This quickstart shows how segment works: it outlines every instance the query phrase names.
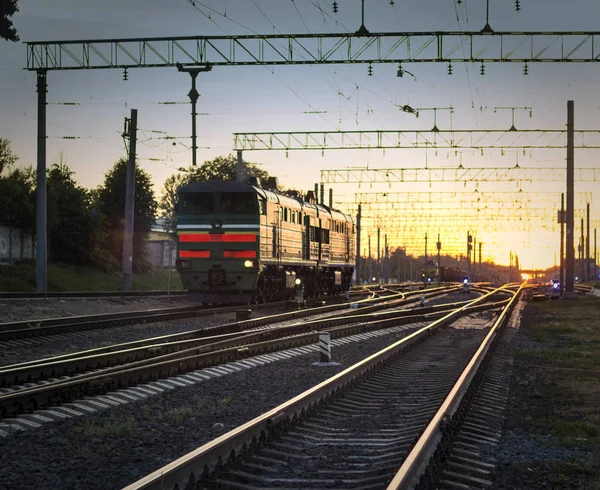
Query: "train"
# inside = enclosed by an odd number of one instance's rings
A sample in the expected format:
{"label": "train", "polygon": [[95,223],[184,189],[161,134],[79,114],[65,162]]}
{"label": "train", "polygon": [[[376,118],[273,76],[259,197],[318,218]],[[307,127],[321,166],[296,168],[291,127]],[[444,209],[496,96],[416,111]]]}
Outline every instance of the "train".
{"label": "train", "polygon": [[424,264],[421,265],[421,277],[423,282],[428,283],[436,282],[438,279],[438,265],[435,261],[431,260],[427,260]]}
{"label": "train", "polygon": [[453,267],[439,267],[440,281],[443,282],[460,282],[462,283],[464,279],[467,275],[466,271],[462,269]]}
{"label": "train", "polygon": [[317,201],[314,193],[310,190],[303,198],[299,195],[289,196],[279,192],[276,180],[263,187],[255,177],[248,183],[232,181],[212,180],[185,185],[179,189],[176,210],[176,229],[178,237],[176,266],[184,287],[192,298],[203,303],[250,304],[338,294],[350,290],[355,264],[355,242],[356,226],[352,217]]}
{"label": "train", "polygon": [[439,281],[442,282],[462,282],[467,275],[465,270],[454,267],[440,267],[434,260],[429,260],[421,266],[421,275],[423,282],[431,283]]}

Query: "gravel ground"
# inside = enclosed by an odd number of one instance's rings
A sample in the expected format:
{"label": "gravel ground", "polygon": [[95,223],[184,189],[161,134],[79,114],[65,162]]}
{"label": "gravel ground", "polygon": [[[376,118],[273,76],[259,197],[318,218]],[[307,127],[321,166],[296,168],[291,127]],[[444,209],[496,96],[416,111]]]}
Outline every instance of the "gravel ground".
{"label": "gravel ground", "polygon": [[[541,433],[532,426],[528,427],[523,421],[543,418],[553,411],[553,406],[545,403],[541,394],[536,389],[541,386],[550,391],[554,384],[550,374],[535,369],[527,358],[517,356],[514,363],[511,381],[510,393],[506,409],[506,422],[500,442],[494,452],[496,459],[496,470],[490,490],[538,489],[546,488],[561,489],[599,489],[597,485],[589,482],[585,472],[578,472],[579,467],[595,468],[600,471],[597,455],[579,448],[567,446],[552,435]],[[544,349],[555,347],[553,342],[538,342],[531,338],[531,326],[538,320],[533,309],[525,307],[521,318],[520,327],[515,349]],[[564,480],[560,482],[556,481],[557,464],[564,464]],[[536,378],[537,382],[520,381]]]}
{"label": "gravel ground", "polygon": [[[38,489],[55,488],[92,489],[121,488],[208,441],[275,406],[386,346],[399,338],[399,334],[344,344],[333,351],[333,360],[343,363],[338,366],[317,367],[310,364],[317,359],[312,355],[305,355],[210,380],[182,389],[177,389],[148,399],[141,403],[134,403],[88,416],[45,425],[41,428],[16,434],[0,441],[0,490],[34,488]],[[225,427],[219,430],[213,427],[219,422]]]}
{"label": "gravel ground", "polygon": [[37,299],[0,299],[0,323],[27,320],[36,320],[50,318],[132,311],[189,305],[186,298],[178,297],[172,297],[169,303],[166,298],[149,297],[145,298],[128,297],[114,298],[59,298]]}

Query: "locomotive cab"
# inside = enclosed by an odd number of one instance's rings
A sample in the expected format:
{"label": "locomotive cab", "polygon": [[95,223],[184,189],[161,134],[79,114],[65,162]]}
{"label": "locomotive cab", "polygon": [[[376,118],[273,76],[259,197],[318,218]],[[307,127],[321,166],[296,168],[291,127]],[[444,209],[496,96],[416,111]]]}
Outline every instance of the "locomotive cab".
{"label": "locomotive cab", "polygon": [[177,210],[177,225],[178,243],[176,267],[180,274],[184,286],[193,298],[205,302],[247,303],[253,294],[259,270],[259,236],[261,200],[264,204],[264,196],[260,196],[261,190],[249,185],[233,182],[209,181],[185,186],[179,190]]}

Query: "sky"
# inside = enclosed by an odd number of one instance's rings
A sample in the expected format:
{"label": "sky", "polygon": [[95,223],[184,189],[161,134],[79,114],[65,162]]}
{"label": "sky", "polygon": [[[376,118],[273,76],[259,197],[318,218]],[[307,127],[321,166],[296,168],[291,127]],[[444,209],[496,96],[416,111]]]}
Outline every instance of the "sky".
{"label": "sky", "polygon": [[[368,130],[427,130],[433,127],[433,111],[421,110],[418,118],[398,108],[406,104],[416,108],[438,108],[436,124],[444,129],[508,129],[512,111],[496,107],[516,107],[516,128],[564,129],[567,99],[575,102],[576,129],[597,129],[600,112],[597,84],[599,64],[530,64],[527,77],[520,63],[489,63],[482,77],[479,64],[455,64],[450,77],[445,63],[404,64],[409,73],[398,79],[396,64],[374,64],[371,77],[365,64],[345,65],[216,67],[198,76],[198,162],[233,153],[233,133],[281,131]],[[26,71],[26,41],[43,41],[201,35],[338,33],[355,32],[361,24],[361,0],[338,0],[338,13],[333,13],[332,0],[106,0],[102,2],[19,0],[20,11],[12,17],[22,42],[0,41],[0,137],[8,138],[21,165],[36,165],[36,73]],[[556,214],[565,182],[523,183],[508,182],[363,184],[333,184],[335,206],[355,213],[358,191],[364,204],[363,251],[371,235],[373,255],[378,226],[392,248],[405,246],[410,253],[423,254],[425,232],[429,237],[428,253],[432,255],[439,232],[443,253],[465,254],[468,229],[482,242],[483,259],[508,264],[510,251],[517,253],[524,268],[553,266],[559,242]],[[133,108],[138,110],[138,165],[152,176],[157,197],[166,178],[191,164],[190,76],[171,68],[130,69],[124,82],[122,70],[52,71],[48,72],[47,143],[48,166],[63,156],[80,184],[90,189],[102,184],[105,173],[126,153],[122,138],[123,122]],[[309,190],[321,179],[322,171],[358,167],[380,168],[491,167],[565,167],[566,150],[484,150],[392,150],[260,151],[245,151],[244,159],[256,162],[287,187]],[[370,32],[478,31],[485,25],[485,2],[470,0],[365,0],[365,26]],[[489,23],[497,31],[595,31],[600,17],[600,2],[593,0],[521,0],[519,13],[511,0],[490,0]],[[596,182],[576,182],[576,226],[587,202],[591,203],[593,230],[600,222]],[[577,150],[576,167],[596,167],[598,150]],[[365,205],[385,192],[391,194],[386,205]],[[417,198],[426,202],[415,206]]]}

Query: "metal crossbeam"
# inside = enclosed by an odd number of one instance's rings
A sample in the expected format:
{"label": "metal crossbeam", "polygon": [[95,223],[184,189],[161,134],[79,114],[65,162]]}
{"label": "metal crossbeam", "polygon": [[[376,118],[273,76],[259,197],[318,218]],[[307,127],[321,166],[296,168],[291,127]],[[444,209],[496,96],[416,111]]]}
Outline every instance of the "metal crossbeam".
{"label": "metal crossbeam", "polygon": [[[553,167],[515,167],[506,168],[493,167],[483,168],[425,168],[351,169],[333,169],[321,170],[321,183],[328,184],[390,183],[401,182],[466,182],[470,181],[487,182],[507,181],[516,182],[528,181],[533,182],[564,182],[566,178],[566,169]],[[575,181],[594,182],[600,180],[600,168],[576,168],[575,173]]]}
{"label": "metal crossbeam", "polygon": [[[497,191],[493,190],[484,192],[474,191],[465,191],[461,192],[453,191],[419,192],[358,192],[354,193],[354,204],[361,204],[366,205],[376,203],[424,203],[439,202],[441,203],[452,202],[457,199],[461,202],[503,202],[514,201],[543,202],[547,204],[559,204],[560,200],[561,192],[531,192]],[[593,201],[593,192],[579,192],[575,194],[579,203],[584,204]]]}
{"label": "metal crossbeam", "polygon": [[240,35],[230,36],[196,36],[157,38],[135,38],[38,42],[27,42],[27,70],[57,70],[168,67],[180,63],[184,65],[268,65],[313,64],[460,62],[518,62],[523,63],[546,62],[600,62],[600,32],[461,32],[443,32],[414,32],[408,33],[390,32],[362,34],[352,33]]}
{"label": "metal crossbeam", "polygon": [[[300,150],[398,149],[421,149],[425,148],[448,149],[558,149],[566,149],[566,130],[541,129],[509,130],[440,130],[436,128],[431,130],[375,130],[287,132],[234,133],[234,150],[283,150],[287,151]],[[580,130],[575,132],[575,149],[600,149],[600,130]]]}

